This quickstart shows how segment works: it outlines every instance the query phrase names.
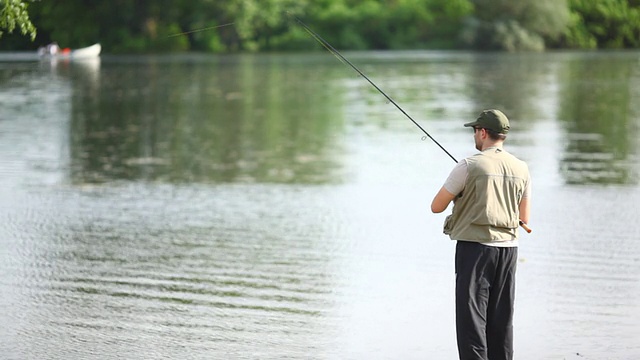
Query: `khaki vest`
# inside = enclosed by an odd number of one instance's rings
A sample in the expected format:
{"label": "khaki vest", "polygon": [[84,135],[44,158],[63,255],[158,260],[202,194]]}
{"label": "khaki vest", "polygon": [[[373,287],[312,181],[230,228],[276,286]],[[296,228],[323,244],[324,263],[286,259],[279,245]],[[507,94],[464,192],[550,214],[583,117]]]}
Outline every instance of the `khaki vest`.
{"label": "khaki vest", "polygon": [[463,192],[454,199],[453,213],[446,218],[444,229],[444,233],[449,235],[452,240],[461,240],[479,242],[490,242],[514,240],[518,238],[517,230],[519,225],[519,205],[529,180],[529,173],[527,165],[522,161],[500,148],[491,147],[467,159],[468,174]]}

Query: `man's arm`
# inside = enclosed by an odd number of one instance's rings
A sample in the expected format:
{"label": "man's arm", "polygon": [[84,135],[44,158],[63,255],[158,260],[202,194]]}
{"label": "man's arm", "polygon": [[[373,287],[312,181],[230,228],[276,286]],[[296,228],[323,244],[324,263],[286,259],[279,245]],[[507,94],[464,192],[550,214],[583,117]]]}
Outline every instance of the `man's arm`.
{"label": "man's arm", "polygon": [[523,197],[519,205],[519,214],[520,220],[526,224],[528,224],[529,220],[530,212],[530,202],[528,197]]}
{"label": "man's arm", "polygon": [[443,186],[433,199],[431,206],[431,211],[434,213],[440,213],[444,211],[455,197],[455,195],[451,193]]}
{"label": "man's arm", "polygon": [[530,211],[531,205],[530,201],[531,195],[531,176],[527,180],[526,186],[524,190],[523,196],[519,204],[519,220],[527,224],[528,224],[530,216]]}
{"label": "man's arm", "polygon": [[[468,174],[467,164],[465,160],[462,160],[454,167],[442,188],[439,191],[434,198],[431,205],[431,209],[433,213],[439,213],[443,212],[459,193],[463,191],[465,182]],[[453,190],[456,194],[452,193]]]}

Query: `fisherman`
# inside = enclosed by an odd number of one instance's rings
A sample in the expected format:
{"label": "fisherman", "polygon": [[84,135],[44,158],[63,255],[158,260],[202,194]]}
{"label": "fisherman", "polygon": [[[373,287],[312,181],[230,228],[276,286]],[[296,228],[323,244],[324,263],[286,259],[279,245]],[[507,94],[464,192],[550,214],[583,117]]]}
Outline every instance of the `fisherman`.
{"label": "fisherman", "polygon": [[47,45],[47,51],[48,55],[54,56],[58,54],[59,50],[60,49],[58,44],[56,43],[58,42],[53,42]]}
{"label": "fisherman", "polygon": [[40,57],[47,56],[56,56],[58,53],[60,49],[58,44],[56,43],[58,42],[53,42],[45,46],[40,46],[38,49],[38,54]]}
{"label": "fisherman", "polygon": [[475,121],[463,125],[474,129],[475,148],[481,152],[457,163],[444,184],[432,201],[431,210],[435,213],[444,212],[450,203],[454,203],[452,214],[445,219],[444,233],[457,241],[455,259],[456,285],[456,327],[458,351],[460,360],[498,360],[513,359],[513,319],[519,222],[528,223],[530,211],[531,180],[527,164],[502,149],[510,126],[508,118],[500,110],[484,110]]}

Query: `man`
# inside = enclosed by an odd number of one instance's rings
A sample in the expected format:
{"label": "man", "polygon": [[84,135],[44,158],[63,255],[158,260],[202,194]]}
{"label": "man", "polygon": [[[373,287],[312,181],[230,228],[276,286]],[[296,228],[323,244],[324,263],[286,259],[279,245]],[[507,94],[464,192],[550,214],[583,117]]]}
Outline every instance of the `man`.
{"label": "man", "polygon": [[484,110],[476,120],[463,125],[474,129],[475,148],[481,152],[459,162],[433,200],[431,208],[434,213],[440,213],[447,209],[450,202],[454,203],[452,214],[445,219],[444,233],[457,242],[455,260],[456,282],[456,329],[459,356],[461,360],[497,360],[513,358],[513,315],[519,222],[528,223],[530,210],[530,177],[527,165],[503,149],[503,144],[510,127],[508,118],[499,110]]}

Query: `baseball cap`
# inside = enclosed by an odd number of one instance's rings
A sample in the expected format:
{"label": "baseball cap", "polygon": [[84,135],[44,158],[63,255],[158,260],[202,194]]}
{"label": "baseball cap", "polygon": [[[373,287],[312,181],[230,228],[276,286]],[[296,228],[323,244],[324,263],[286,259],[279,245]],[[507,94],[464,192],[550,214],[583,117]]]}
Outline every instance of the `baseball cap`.
{"label": "baseball cap", "polygon": [[489,110],[484,110],[480,115],[475,121],[464,124],[465,127],[479,127],[494,131],[494,132],[503,134],[507,134],[510,128],[509,121],[505,114],[499,110],[491,109]]}

